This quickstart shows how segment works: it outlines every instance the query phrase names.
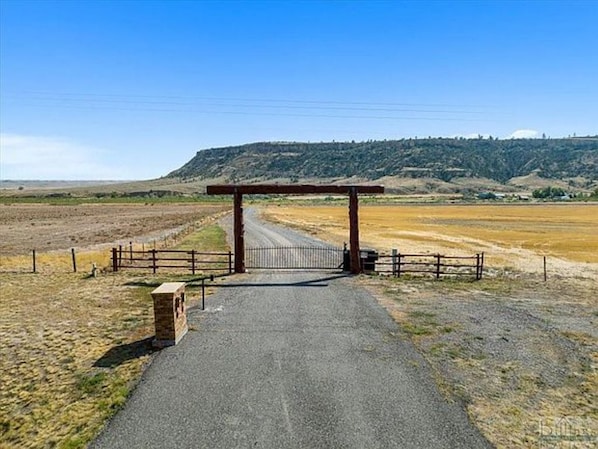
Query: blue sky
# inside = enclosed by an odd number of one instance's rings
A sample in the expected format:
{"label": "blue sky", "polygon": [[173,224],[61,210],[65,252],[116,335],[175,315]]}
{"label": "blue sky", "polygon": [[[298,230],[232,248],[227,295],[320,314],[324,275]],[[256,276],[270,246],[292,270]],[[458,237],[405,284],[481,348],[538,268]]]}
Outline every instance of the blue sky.
{"label": "blue sky", "polygon": [[5,179],[147,179],[162,176],[186,162],[200,149],[260,141],[342,141],[412,137],[492,135],[499,138],[598,134],[598,1],[404,2],[247,1],[243,2],[155,1],[0,1],[0,178]]}

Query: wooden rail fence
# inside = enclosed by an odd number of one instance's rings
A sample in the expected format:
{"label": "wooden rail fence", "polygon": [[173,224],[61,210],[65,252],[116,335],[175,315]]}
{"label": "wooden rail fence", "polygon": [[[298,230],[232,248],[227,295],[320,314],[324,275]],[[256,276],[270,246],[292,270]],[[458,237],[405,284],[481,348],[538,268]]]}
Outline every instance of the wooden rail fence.
{"label": "wooden rail fence", "polygon": [[472,256],[449,256],[438,254],[402,254],[393,250],[392,255],[380,255],[376,264],[376,272],[381,273],[389,273],[393,276],[399,277],[403,274],[413,273],[418,274],[430,274],[434,276],[438,279],[442,276],[474,276],[476,280],[481,280],[483,275],[484,263],[484,253],[479,253]]}
{"label": "wooden rail fence", "polygon": [[233,256],[232,252],[201,252],[194,250],[166,250],[164,249],[136,250],[131,246],[127,248],[120,247],[118,248],[112,248],[111,257],[112,270],[115,272],[125,269],[142,269],[151,270],[155,274],[158,269],[185,270],[195,274],[198,272],[213,271],[225,272],[229,274],[233,272]]}

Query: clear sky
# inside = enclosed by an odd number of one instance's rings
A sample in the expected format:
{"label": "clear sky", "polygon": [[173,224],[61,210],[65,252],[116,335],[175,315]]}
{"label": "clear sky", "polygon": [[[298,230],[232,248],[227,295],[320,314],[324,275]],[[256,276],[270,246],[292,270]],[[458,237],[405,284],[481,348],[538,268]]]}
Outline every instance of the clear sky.
{"label": "clear sky", "polygon": [[263,141],[342,141],[412,137],[492,135],[499,138],[598,134],[598,1],[403,2],[279,1],[52,1],[0,0],[0,83],[1,179],[145,179],[163,176],[192,158],[199,149]]}

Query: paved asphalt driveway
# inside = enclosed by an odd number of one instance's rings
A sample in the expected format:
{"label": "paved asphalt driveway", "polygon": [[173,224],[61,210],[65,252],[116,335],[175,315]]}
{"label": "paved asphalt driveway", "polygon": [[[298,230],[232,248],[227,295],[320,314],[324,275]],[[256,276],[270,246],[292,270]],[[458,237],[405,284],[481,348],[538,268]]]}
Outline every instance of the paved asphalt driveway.
{"label": "paved asphalt driveway", "polygon": [[[461,408],[444,400],[428,374],[425,362],[408,342],[399,336],[397,326],[372,296],[355,284],[354,280],[339,273],[257,272],[232,278],[207,301],[207,311],[193,310],[188,315],[191,330],[179,345],[161,351],[148,369],[124,409],[118,413],[91,448],[365,448],[485,448],[490,446],[470,423]],[[294,233],[270,226],[254,227],[271,237],[277,233],[292,242]],[[251,222],[246,229],[256,225],[256,218],[249,214]],[[297,236],[304,244],[306,236]]]}

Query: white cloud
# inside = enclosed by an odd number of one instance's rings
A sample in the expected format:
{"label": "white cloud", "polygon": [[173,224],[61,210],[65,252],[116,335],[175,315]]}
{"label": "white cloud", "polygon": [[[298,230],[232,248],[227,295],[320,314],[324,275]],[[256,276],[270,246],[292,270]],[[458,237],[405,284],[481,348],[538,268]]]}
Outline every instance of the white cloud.
{"label": "white cloud", "polygon": [[0,137],[0,178],[9,179],[52,180],[118,179],[119,175],[101,160],[107,154],[103,150],[83,145],[66,139],[2,133]]}
{"label": "white cloud", "polygon": [[539,132],[535,130],[529,129],[522,129],[514,131],[511,135],[510,134],[507,138],[521,139],[530,138],[535,138],[539,137]]}

